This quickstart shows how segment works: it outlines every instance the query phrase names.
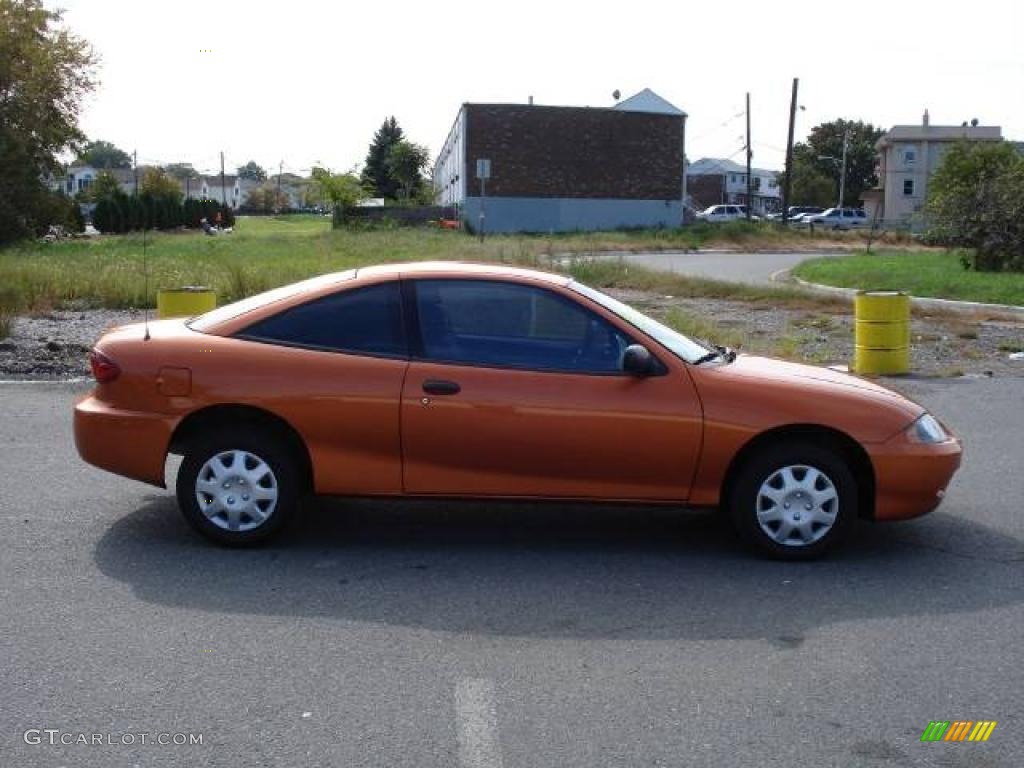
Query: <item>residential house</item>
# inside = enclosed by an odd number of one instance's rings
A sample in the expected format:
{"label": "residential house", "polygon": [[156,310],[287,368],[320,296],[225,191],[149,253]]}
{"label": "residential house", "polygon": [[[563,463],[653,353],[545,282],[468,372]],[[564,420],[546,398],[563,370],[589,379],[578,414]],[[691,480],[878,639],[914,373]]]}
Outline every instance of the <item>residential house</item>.
{"label": "residential house", "polygon": [[[543,232],[665,226],[677,226],[681,223],[684,186],[682,163],[686,114],[648,89],[609,108],[591,108],[526,104],[463,104],[433,168],[436,203],[454,207],[467,226],[491,232]],[[477,166],[486,166],[490,176],[480,180]]]}
{"label": "residential house", "polygon": [[187,182],[187,189],[183,188],[183,195],[188,198],[221,202],[233,209],[238,209],[244,199],[240,179],[235,175],[226,175],[222,178],[220,174],[202,175]]}
{"label": "residential house", "polygon": [[975,125],[947,126],[931,125],[927,109],[920,125],[897,125],[884,134],[876,144],[878,155],[878,186],[865,192],[862,198],[865,210],[869,219],[882,221],[888,225],[918,226],[927,196],[929,179],[938,167],[949,148],[958,141],[1002,141],[1001,127]]}
{"label": "residential house", "polygon": [[[729,159],[703,158],[687,166],[688,190],[694,207],[700,210],[715,204],[747,204],[747,173],[746,166]],[[780,211],[782,203],[777,171],[758,168],[751,168],[752,200],[751,212],[758,214],[766,214]]]}
{"label": "residential house", "polygon": [[[113,177],[126,194],[130,194],[135,191],[136,169],[103,169],[76,162],[67,167],[64,177],[53,177],[50,182],[51,189],[61,191],[72,197],[89,189],[95,182],[99,175],[105,173]],[[140,184],[146,168],[140,166],[137,171]]]}

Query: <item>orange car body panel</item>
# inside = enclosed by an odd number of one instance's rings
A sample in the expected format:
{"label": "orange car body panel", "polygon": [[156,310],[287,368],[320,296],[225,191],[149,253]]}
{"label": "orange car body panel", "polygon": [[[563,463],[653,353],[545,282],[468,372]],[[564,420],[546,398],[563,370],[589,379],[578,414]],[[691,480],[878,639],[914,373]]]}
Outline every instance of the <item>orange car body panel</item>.
{"label": "orange car body panel", "polygon": [[[679,501],[686,500],[700,447],[702,426],[699,401],[685,370],[648,378],[552,373],[415,362],[411,363],[402,400],[402,422],[405,490],[417,494],[525,496]],[[462,386],[457,396],[428,396],[421,386],[428,379],[454,379]]]}
{"label": "orange car body panel", "polygon": [[[424,495],[594,499],[715,505],[719,502],[723,480],[736,454],[751,440],[769,430],[799,425],[825,425],[856,440],[869,455],[876,479],[875,518],[909,518],[934,508],[959,463],[961,446],[956,438],[936,446],[910,442],[905,429],[924,412],[920,406],[868,381],[832,371],[742,355],[730,364],[689,365],[612,313],[568,288],[568,278],[498,265],[422,264],[385,266],[326,276],[275,293],[268,302],[224,307],[192,328],[179,319],[149,323],[151,339],[143,342],[141,325],[127,326],[103,336],[96,348],[119,364],[123,373],[113,382],[101,384],[75,407],[75,440],[83,459],[108,471],[163,486],[165,460],[175,429],[186,416],[209,406],[250,405],[284,419],[304,441],[310,455],[315,492],[342,495]],[[326,294],[372,283],[415,278],[486,278],[534,284],[570,297],[646,345],[663,364],[665,374],[643,378],[534,371],[354,355],[245,340],[232,336],[255,321]],[[452,396],[426,394],[421,387],[427,378],[457,380],[462,391]]]}

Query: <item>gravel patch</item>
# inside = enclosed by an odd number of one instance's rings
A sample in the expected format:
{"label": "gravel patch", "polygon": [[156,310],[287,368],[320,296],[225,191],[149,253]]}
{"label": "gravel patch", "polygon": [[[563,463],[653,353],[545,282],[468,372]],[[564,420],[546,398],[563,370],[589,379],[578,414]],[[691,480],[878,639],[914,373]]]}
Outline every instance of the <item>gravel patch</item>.
{"label": "gravel patch", "polygon": [[8,379],[68,379],[90,375],[87,354],[97,339],[106,331],[117,326],[142,321],[142,313],[137,310],[57,310],[43,314],[16,317],[9,337],[0,341],[0,377]]}
{"label": "gravel patch", "polygon": [[[612,290],[611,294],[661,319],[674,310],[680,310],[743,339],[741,350],[771,354],[821,365],[850,365],[853,358],[853,311],[843,314],[721,299],[680,298],[633,290]],[[0,340],[0,379],[70,379],[89,375],[87,352],[106,330],[123,324],[142,322],[140,310],[60,310],[38,315],[17,317],[10,338]],[[912,370],[916,376],[1024,376],[1024,360],[1010,360],[1010,352],[1024,350],[1024,320],[987,320],[982,316],[940,314],[933,316],[915,316],[912,321]]]}

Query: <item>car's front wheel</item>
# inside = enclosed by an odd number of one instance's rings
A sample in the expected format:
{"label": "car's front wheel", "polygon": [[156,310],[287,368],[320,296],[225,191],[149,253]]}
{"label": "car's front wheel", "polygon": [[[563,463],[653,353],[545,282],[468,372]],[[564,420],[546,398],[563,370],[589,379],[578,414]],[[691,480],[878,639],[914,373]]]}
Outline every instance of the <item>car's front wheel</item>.
{"label": "car's front wheel", "polygon": [[179,507],[187,521],[202,534],[222,544],[241,546],[256,544],[277,533],[294,513],[299,501],[298,476],[294,459],[280,442],[260,432],[240,429],[198,438],[187,449],[178,473],[176,488]]}
{"label": "car's front wheel", "polygon": [[729,510],[738,532],[750,544],[765,554],[780,559],[810,559],[820,555],[840,541],[854,522],[858,503],[856,481],[846,462],[839,453],[813,442],[774,445],[757,453],[742,466],[728,495]]}

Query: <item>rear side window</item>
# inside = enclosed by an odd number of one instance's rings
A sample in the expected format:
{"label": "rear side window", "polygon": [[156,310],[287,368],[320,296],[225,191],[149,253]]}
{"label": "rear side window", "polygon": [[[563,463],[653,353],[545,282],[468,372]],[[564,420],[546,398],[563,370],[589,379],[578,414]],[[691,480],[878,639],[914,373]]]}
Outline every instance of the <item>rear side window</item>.
{"label": "rear side window", "polygon": [[246,328],[237,336],[251,340],[358,354],[406,357],[407,351],[399,281],[393,281],[368,287],[339,292],[283,311]]}

